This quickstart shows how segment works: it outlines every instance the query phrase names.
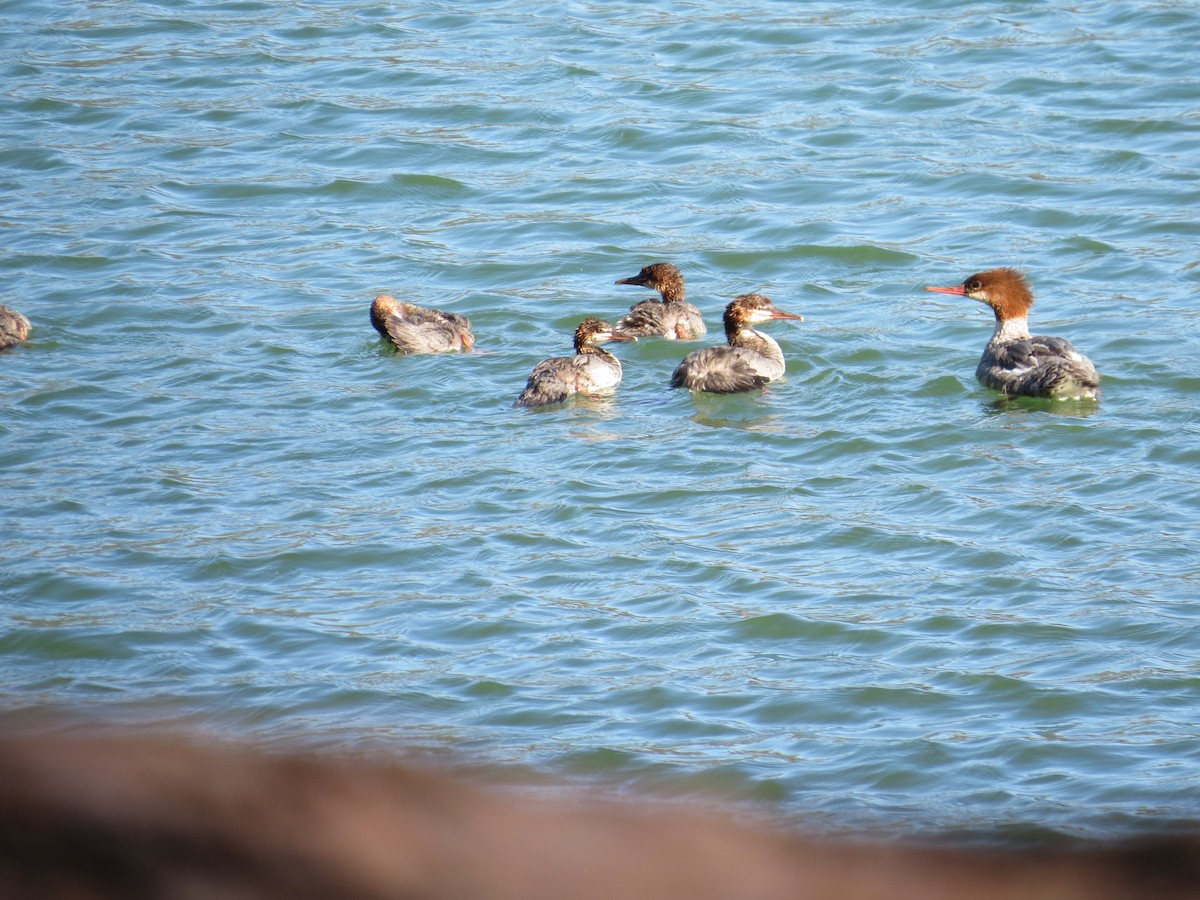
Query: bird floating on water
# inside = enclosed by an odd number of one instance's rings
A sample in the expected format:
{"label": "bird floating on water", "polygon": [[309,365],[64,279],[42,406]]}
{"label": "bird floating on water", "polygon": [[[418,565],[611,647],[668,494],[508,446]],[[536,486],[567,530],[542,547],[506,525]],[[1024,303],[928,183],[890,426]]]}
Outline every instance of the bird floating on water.
{"label": "bird floating on water", "polygon": [[660,262],[643,267],[636,276],[618,280],[615,284],[644,286],[660,292],[661,300],[649,299],[634,304],[616,326],[617,332],[634,337],[660,337],[683,340],[697,339],[704,336],[707,330],[700,311],[693,305],[685,301],[684,277],[677,267],[669,263]]}
{"label": "bird floating on water", "polygon": [[785,370],[785,360],[779,344],[768,335],[754,329],[754,325],[773,320],[803,321],[803,316],[779,310],[770,299],[762,295],[752,293],[739,296],[727,305],[723,318],[727,345],[708,347],[689,353],[674,370],[671,380],[672,388],[685,387],[694,392],[737,393],[755,390],[781,377]]}
{"label": "bird floating on water", "polygon": [[31,323],[23,314],[6,306],[0,306],[0,350],[8,349],[21,343],[26,339],[31,329]]}
{"label": "bird floating on water", "polygon": [[549,358],[537,364],[532,371],[523,391],[514,403],[513,407],[529,407],[550,405],[564,401],[575,393],[594,394],[613,389],[622,379],[622,367],[620,362],[611,352],[598,345],[610,341],[635,341],[636,337],[617,333],[609,322],[590,316],[576,328],[574,335],[575,355]]}
{"label": "bird floating on water", "polygon": [[372,303],[370,313],[371,323],[379,333],[404,354],[430,354],[473,350],[474,338],[469,320],[461,314],[427,308],[401,301],[388,294],[380,294]]}
{"label": "bird floating on water", "polygon": [[1028,325],[1028,314],[1035,300],[1023,274],[1011,268],[996,268],[969,276],[961,285],[946,287],[926,287],[930,291],[969,297],[991,306],[995,316],[995,330],[984,351],[976,371],[976,378],[985,386],[1002,392],[1007,396],[1025,396],[1058,399],[1098,399],[1100,395],[1100,376],[1091,361],[1075,349],[1069,340],[1059,337],[1031,336]]}

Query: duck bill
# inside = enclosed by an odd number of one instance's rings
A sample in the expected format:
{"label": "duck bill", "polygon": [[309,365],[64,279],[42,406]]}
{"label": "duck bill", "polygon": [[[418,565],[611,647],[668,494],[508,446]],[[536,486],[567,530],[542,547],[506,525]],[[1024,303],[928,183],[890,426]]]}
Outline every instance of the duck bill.
{"label": "duck bill", "polygon": [[637,342],[637,336],[623,333],[621,332],[611,332],[606,340],[613,341],[622,341]]}
{"label": "duck bill", "polygon": [[928,286],[924,288],[928,291],[963,296],[965,296],[965,288],[961,285],[956,286],[943,287],[933,286]]}
{"label": "duck bill", "polygon": [[646,282],[637,276],[617,280],[614,284],[621,285],[630,285],[643,286]]}
{"label": "duck bill", "polygon": [[802,315],[792,313],[776,309],[771,312],[771,320],[780,320],[805,321]]}

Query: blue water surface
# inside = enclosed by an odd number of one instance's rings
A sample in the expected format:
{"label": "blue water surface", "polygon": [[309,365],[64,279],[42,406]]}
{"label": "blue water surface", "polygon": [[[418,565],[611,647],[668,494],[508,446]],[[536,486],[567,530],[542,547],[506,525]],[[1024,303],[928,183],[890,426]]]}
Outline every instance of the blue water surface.
{"label": "blue water surface", "polygon": [[[34,321],[30,341],[1,355],[0,707],[10,727],[48,712],[105,726],[178,726],[277,745],[394,752],[417,748],[630,791],[721,797],[824,829],[1121,835],[1200,819],[1200,421],[1196,412],[1200,210],[1200,7],[1193,3],[813,2],[422,3],[135,0],[121,4],[8,2],[0,12],[0,300]],[[693,397],[667,387],[671,369],[693,345],[651,340],[616,347],[626,373],[616,394],[528,412],[510,407],[535,362],[570,350],[570,332],[588,314],[614,319],[646,292],[612,283],[659,259],[678,265],[717,342],[721,309],[736,294],[759,290],[807,321],[767,325],[788,356],[788,376],[761,394]],[[1104,373],[1099,404],[1004,401],[973,381],[992,318],[978,303],[922,291],[998,264],[1025,269],[1037,292],[1034,329],[1070,337]],[[379,291],[469,315],[481,353],[402,358],[371,330],[366,309]]]}

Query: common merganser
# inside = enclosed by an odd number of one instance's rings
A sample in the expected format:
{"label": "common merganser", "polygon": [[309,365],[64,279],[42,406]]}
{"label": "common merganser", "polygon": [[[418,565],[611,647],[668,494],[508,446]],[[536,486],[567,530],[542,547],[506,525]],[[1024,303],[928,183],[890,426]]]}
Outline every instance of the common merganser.
{"label": "common merganser", "polygon": [[391,295],[381,294],[372,303],[370,312],[371,324],[403,354],[429,354],[472,350],[475,343],[469,320],[461,314],[426,308],[400,301]]}
{"label": "common merganser", "polygon": [[23,314],[6,306],[0,306],[0,350],[4,350],[22,343],[27,337],[31,329],[31,323]]}
{"label": "common merganser", "polygon": [[960,286],[925,288],[930,291],[965,296],[987,304],[995,313],[995,330],[984,351],[976,371],[976,378],[984,385],[1010,396],[1018,395],[1057,399],[1098,399],[1100,395],[1100,376],[1090,360],[1074,348],[1070,341],[1059,337],[1031,336],[1028,326],[1028,314],[1035,300],[1023,274],[1011,268],[997,268],[969,276]]}
{"label": "common merganser", "polygon": [[635,303],[615,327],[618,332],[634,337],[664,337],[668,339],[688,340],[703,337],[707,331],[703,318],[697,307],[685,301],[684,279],[678,268],[671,264],[661,262],[645,266],[636,276],[618,280],[615,284],[644,286],[660,292],[661,300],[649,299]]}
{"label": "common merganser", "polygon": [[768,335],[753,329],[753,325],[773,320],[803,321],[803,316],[779,310],[769,298],[759,294],[746,294],[736,298],[726,308],[723,318],[725,332],[728,345],[708,347],[689,353],[674,370],[671,380],[672,388],[686,387],[693,392],[702,391],[714,393],[739,393],[759,388],[781,377],[785,370],[784,356],[778,343]]}
{"label": "common merganser", "polygon": [[594,394],[614,388],[622,379],[622,367],[618,358],[598,344],[610,341],[635,341],[636,337],[617,333],[611,324],[595,317],[589,317],[579,324],[574,334],[574,347],[577,355],[548,358],[534,367],[523,391],[514,403],[513,407],[529,407],[556,404],[576,393]]}

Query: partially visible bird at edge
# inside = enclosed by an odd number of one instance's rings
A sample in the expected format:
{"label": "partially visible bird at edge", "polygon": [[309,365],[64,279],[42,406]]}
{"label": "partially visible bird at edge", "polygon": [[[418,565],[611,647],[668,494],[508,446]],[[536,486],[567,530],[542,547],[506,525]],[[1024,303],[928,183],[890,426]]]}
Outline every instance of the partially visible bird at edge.
{"label": "partially visible bird at edge", "polygon": [[0,350],[8,349],[21,343],[27,338],[31,328],[31,323],[23,314],[6,306],[0,306]]}

